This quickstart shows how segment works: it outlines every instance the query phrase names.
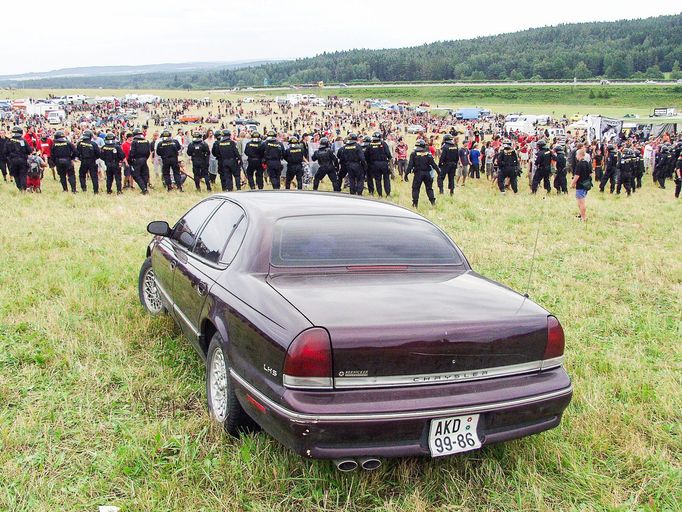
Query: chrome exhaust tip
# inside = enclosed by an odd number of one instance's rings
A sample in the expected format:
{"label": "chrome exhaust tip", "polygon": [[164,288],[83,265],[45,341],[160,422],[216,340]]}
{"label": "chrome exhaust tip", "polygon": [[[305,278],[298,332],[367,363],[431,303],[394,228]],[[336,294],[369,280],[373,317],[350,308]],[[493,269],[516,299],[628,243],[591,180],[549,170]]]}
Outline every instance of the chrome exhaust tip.
{"label": "chrome exhaust tip", "polygon": [[353,459],[335,459],[333,462],[338,470],[342,472],[351,472],[357,469],[359,463]]}
{"label": "chrome exhaust tip", "polygon": [[377,469],[381,466],[382,462],[381,460],[376,458],[369,457],[359,459],[359,463],[362,468],[367,471],[372,471]]}

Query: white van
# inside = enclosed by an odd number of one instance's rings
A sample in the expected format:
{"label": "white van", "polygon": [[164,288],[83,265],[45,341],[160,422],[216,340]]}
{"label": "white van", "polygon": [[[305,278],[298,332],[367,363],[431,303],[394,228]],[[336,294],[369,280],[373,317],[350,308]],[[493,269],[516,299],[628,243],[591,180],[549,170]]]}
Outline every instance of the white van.
{"label": "white van", "polygon": [[65,117],[65,112],[62,110],[54,110],[48,112],[46,116],[48,124],[52,125],[56,125],[60,124],[64,121]]}

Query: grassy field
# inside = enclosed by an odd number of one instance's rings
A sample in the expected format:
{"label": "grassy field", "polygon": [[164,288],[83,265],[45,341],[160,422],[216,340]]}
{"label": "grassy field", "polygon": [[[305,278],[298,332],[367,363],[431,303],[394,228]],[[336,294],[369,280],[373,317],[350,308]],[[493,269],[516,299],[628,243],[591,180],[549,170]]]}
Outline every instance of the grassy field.
{"label": "grassy field", "polygon": [[[587,225],[577,222],[574,198],[529,196],[525,178],[520,195],[499,196],[486,182],[469,183],[431,208],[424,199],[419,211],[444,228],[461,247],[476,270],[518,290],[526,290],[537,229],[540,235],[529,296],[560,317],[567,335],[567,368],[574,381],[575,395],[559,429],[444,460],[412,459],[389,461],[374,473],[339,474],[328,462],[302,460],[262,433],[231,440],[212,424],[206,410],[202,363],[169,317],[153,318],[144,313],[137,299],[137,275],[149,237],[144,228],[151,219],[175,220],[203,196],[193,192],[169,195],[158,190],[146,197],[129,192],[120,197],[63,194],[51,177],[46,179],[43,195],[19,195],[12,184],[0,182],[0,210],[4,222],[0,242],[0,511],[97,510],[97,505],[112,504],[124,511],[407,510],[413,511],[524,510],[631,510],[672,511],[682,509],[682,252],[679,221],[682,202],[674,200],[671,190],[656,190],[647,175],[644,189],[631,198],[589,193]],[[409,205],[409,185],[399,184],[394,201]]]}
{"label": "grassy field", "polygon": [[[480,86],[442,86],[367,88],[337,88],[260,91],[245,91],[233,92],[194,90],[190,91],[166,90],[132,91],[139,94],[148,93],[163,97],[220,98],[239,99],[245,96],[270,97],[292,93],[313,93],[321,96],[334,95],[349,97],[360,100],[366,98],[386,98],[394,101],[405,100],[415,102],[427,101],[434,107],[455,107],[482,106],[501,113],[518,112],[533,114],[549,114],[555,116],[579,114],[598,114],[617,117],[630,113],[642,116],[650,115],[654,107],[675,107],[682,111],[682,85],[650,86],[642,85],[610,86],[547,86],[501,85],[484,87]],[[72,90],[17,89],[0,92],[2,98],[44,97],[51,92],[56,95],[83,94],[90,96],[120,96],[132,92],[113,89]]]}

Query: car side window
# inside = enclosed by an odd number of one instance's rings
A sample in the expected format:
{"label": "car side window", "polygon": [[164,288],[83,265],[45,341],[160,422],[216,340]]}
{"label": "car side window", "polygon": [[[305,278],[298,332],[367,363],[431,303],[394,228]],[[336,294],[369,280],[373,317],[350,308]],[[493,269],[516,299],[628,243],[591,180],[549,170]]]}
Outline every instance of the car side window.
{"label": "car side window", "polygon": [[198,238],[193,252],[198,256],[211,262],[217,263],[236,226],[244,215],[243,211],[239,206],[229,201],[225,201],[216,211],[206,224]]}
{"label": "car side window", "polygon": [[233,260],[237,252],[241,246],[243,240],[246,233],[247,221],[245,217],[242,217],[233,232],[227,244],[221,261],[228,264]]}
{"label": "car side window", "polygon": [[220,202],[216,200],[208,200],[200,203],[194,207],[184,216],[178,221],[174,227],[170,238],[186,249],[192,249],[198,233],[205,221],[210,215]]}

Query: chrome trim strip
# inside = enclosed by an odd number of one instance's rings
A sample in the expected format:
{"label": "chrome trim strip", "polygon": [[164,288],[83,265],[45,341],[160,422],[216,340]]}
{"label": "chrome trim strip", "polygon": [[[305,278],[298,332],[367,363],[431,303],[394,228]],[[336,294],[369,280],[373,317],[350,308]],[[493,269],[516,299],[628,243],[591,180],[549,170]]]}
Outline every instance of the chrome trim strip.
{"label": "chrome trim strip", "polygon": [[564,361],[564,355],[562,355],[557,357],[548,359],[542,361],[541,369],[544,370],[554,368],[560,366],[562,366]]}
{"label": "chrome trim strip", "polygon": [[183,313],[181,309],[174,304],[173,306],[174,312],[178,314],[182,321],[188,326],[195,336],[199,337],[201,333],[196,328],[190,321],[188,317]]}
{"label": "chrome trim strip", "polygon": [[[482,369],[429,374],[386,376],[364,377],[334,377],[334,388],[344,389],[359,388],[370,388],[425,385],[470,381],[520,374],[535,371],[552,366],[544,366],[542,361],[534,361],[518,364]],[[559,366],[560,363],[552,365]]]}
{"label": "chrome trim strip", "polygon": [[393,413],[359,414],[347,414],[325,415],[303,414],[292,411],[274,402],[240,376],[231,368],[230,375],[253,396],[267,407],[285,416],[290,420],[302,422],[360,421],[369,420],[419,419],[478,413],[499,409],[530,404],[566,395],[572,392],[572,385],[564,389],[543,394],[513,400],[470,406],[464,406],[430,410]]}
{"label": "chrome trim strip", "polygon": [[287,388],[298,389],[326,389],[330,390],[333,389],[332,381],[332,377],[299,377],[283,374],[283,383]]}
{"label": "chrome trim strip", "polygon": [[154,278],[157,289],[159,290],[164,297],[168,303],[172,305],[173,303],[169,295],[162,286],[161,286],[156,278],[155,274]]}

